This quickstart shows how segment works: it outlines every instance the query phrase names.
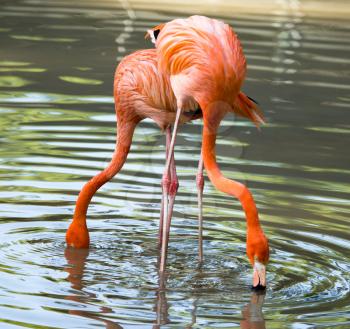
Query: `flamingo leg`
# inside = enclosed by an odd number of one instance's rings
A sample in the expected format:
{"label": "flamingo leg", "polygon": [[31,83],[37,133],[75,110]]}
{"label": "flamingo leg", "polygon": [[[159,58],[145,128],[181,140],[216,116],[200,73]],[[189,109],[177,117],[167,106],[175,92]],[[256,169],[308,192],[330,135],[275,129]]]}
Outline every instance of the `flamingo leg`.
{"label": "flamingo leg", "polygon": [[[170,179],[169,194],[168,215],[167,221],[166,224],[166,232],[167,240],[165,241],[169,241],[170,228],[173,211],[174,204],[176,195],[178,188],[179,185],[176,170],[174,155],[174,151],[171,156],[170,169]],[[165,254],[167,254],[168,243],[165,246]]]}
{"label": "flamingo leg", "polygon": [[176,136],[178,129],[179,121],[181,113],[181,108],[178,108],[176,114],[173,131],[172,134],[166,163],[164,171],[162,180],[163,194],[163,201],[162,199],[163,207],[163,221],[161,251],[160,268],[160,272],[164,272],[166,263],[166,257],[168,245],[168,240],[169,236],[168,232],[168,226],[170,230],[169,213],[172,215],[172,208],[170,212],[169,212],[170,208],[169,209],[168,199],[170,191],[171,173],[171,164],[173,156],[175,142],[176,140]]}
{"label": "flamingo leg", "polygon": [[202,203],[203,193],[204,183],[203,168],[204,166],[202,152],[201,154],[198,166],[198,170],[196,178],[197,191],[198,199],[198,226],[199,232],[198,243],[199,261],[202,262],[203,260],[203,220]]}
{"label": "flamingo leg", "polygon": [[[164,213],[164,203],[166,198],[167,200],[167,196],[164,196],[164,194],[169,187],[168,186],[169,183],[166,177],[165,178],[163,174],[161,186],[162,186],[162,198],[161,202],[160,219],[158,237],[158,247],[161,248],[162,244],[163,231]],[[171,139],[171,127],[172,126],[168,125],[165,131],[166,133],[166,161],[168,156]]]}

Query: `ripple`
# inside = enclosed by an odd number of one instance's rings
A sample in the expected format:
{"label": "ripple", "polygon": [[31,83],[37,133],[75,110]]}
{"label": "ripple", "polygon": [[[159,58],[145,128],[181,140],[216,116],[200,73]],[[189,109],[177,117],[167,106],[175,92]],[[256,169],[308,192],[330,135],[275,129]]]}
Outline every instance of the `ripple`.
{"label": "ripple", "polygon": [[36,103],[69,104],[77,104],[86,103],[84,104],[93,103],[113,103],[113,98],[105,96],[83,96],[75,95],[53,94],[46,94],[34,92],[20,93],[13,92],[9,93],[4,93],[4,92],[0,94],[0,102],[17,103]]}
{"label": "ripple", "polygon": [[[343,46],[349,31],[349,22],[326,14],[321,4],[322,18],[304,16],[303,8],[282,2],[272,5],[276,10],[268,14],[256,9],[243,13],[245,6],[235,7],[235,17],[227,18],[241,38],[248,61],[248,71],[244,92],[259,100],[268,122],[258,133],[252,123],[229,116],[222,122],[217,140],[217,157],[224,174],[247,184],[253,193],[260,213],[261,221],[271,246],[271,261],[268,266],[268,289],[263,295],[250,292],[252,269],[245,256],[246,222],[239,202],[215,190],[206,176],[204,194],[204,263],[198,264],[196,171],[201,147],[201,121],[180,127],[175,154],[180,185],[176,200],[170,239],[167,272],[159,277],[157,239],[161,193],[160,181],[164,166],[165,137],[150,120],[143,121],[136,130],[128,160],[119,174],[96,194],[89,209],[88,224],[91,235],[91,249],[85,250],[66,249],[64,237],[73,213],[76,198],[83,184],[109,163],[115,144],[115,117],[112,93],[113,72],[117,60],[136,49],[150,47],[144,39],[144,30],[178,16],[178,5],[166,3],[121,2],[107,1],[79,3],[63,0],[24,0],[18,3],[0,5],[1,26],[0,30],[5,52],[0,64],[1,131],[0,170],[0,309],[2,326],[82,328],[156,328],[229,327],[284,328],[349,327],[350,300],[349,215],[349,154],[346,143],[348,115],[345,110],[348,105],[349,73],[343,66],[349,62],[349,46]],[[217,9],[228,8],[227,13],[232,13],[232,5],[221,3]],[[167,4],[176,11],[163,11]],[[205,10],[206,6],[202,4],[193,10]],[[182,12],[188,11],[188,5],[183,4]]]}
{"label": "ripple", "polygon": [[78,39],[70,38],[56,38],[39,36],[27,35],[12,35],[10,36],[14,39],[22,40],[35,41],[41,41],[60,42],[69,43],[78,41]]}
{"label": "ripple", "polygon": [[[133,316],[134,324],[143,321],[153,322],[155,315],[152,308],[140,306],[154,303],[158,284],[158,278],[156,270],[158,253],[155,244],[154,229],[147,228],[141,236],[137,227],[145,224],[143,221],[136,225],[134,231],[121,225],[122,219],[115,222],[101,225],[100,221],[91,223],[93,242],[89,251],[85,250],[66,249],[60,237],[62,225],[57,226],[51,222],[38,222],[38,226],[34,227],[32,222],[27,222],[20,230],[16,223],[2,224],[6,239],[0,245],[0,258],[7,266],[0,266],[0,275],[4,281],[12,283],[8,288],[2,287],[4,294],[26,296],[21,303],[17,303],[12,307],[21,311],[33,309],[33,304],[39,304],[48,311],[69,312],[83,310],[88,316],[101,311],[97,303],[103,303],[110,307],[109,321],[127,321],[126,315],[134,308],[139,316]],[[173,303],[191,291],[196,295],[205,294],[209,296],[201,307],[205,314],[205,318],[210,317],[210,309],[215,306],[220,313],[220,319],[224,319],[226,310],[232,312],[235,304],[240,304],[240,298],[247,295],[247,290],[250,274],[250,266],[243,261],[244,245],[232,243],[224,244],[217,240],[205,240],[206,260],[202,267],[197,265],[195,237],[184,240],[175,233],[176,239],[171,241],[170,247],[167,287],[168,294]],[[265,302],[264,307],[273,311],[279,309],[281,303],[288,306],[288,314],[303,314],[330,308],[332,305],[347,306],[350,298],[349,266],[341,260],[333,258],[332,263],[318,262],[317,258],[305,259],[305,255],[294,247],[288,251],[273,243],[273,260],[269,268],[268,279],[270,283],[268,291],[269,298]],[[190,302],[175,303],[178,312],[182,307],[189,309]],[[229,292],[221,297],[222,306],[218,307],[215,295]],[[125,311],[119,315],[113,312],[113,307]],[[6,302],[7,307],[14,302],[9,298]],[[30,239],[23,240],[24,235],[30,235]],[[70,284],[75,290],[71,291]]]}
{"label": "ripple", "polygon": [[11,76],[1,76],[0,79],[0,87],[11,88],[9,87],[16,88],[17,88],[25,86],[34,83],[30,81],[22,78],[21,77]]}
{"label": "ripple", "polygon": [[58,78],[66,82],[87,85],[99,85],[103,83],[103,81],[94,79],[89,79],[80,77],[70,76],[61,76]]}

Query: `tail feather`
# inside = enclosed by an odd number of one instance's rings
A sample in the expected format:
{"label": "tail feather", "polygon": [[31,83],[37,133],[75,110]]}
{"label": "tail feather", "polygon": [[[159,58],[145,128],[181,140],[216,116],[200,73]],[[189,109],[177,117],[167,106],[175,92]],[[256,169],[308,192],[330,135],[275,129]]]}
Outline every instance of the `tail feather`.
{"label": "tail feather", "polygon": [[260,124],[264,124],[265,120],[263,115],[261,111],[257,105],[257,102],[252,99],[244,94],[243,92],[240,92],[237,97],[234,104],[233,110],[236,114],[247,118],[251,120],[259,128]]}

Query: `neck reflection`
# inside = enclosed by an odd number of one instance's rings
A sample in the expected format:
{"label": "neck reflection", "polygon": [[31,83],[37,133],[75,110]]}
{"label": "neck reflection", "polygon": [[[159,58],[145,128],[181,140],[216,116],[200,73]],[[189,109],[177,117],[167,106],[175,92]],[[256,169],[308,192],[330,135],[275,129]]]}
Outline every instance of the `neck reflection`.
{"label": "neck reflection", "polygon": [[[67,280],[71,283],[71,288],[75,290],[82,291],[84,287],[83,279],[86,262],[87,258],[89,254],[89,249],[79,249],[67,247],[65,250],[64,255],[66,259],[68,265],[64,269],[68,274]],[[123,327],[118,324],[114,322],[101,317],[94,312],[87,311],[74,309],[75,310],[68,310],[69,314],[75,315],[99,321],[104,323],[106,329],[122,329]],[[97,296],[94,294],[85,292],[85,295],[78,294],[74,294],[66,296],[65,299],[88,305],[97,305],[89,302],[92,299],[96,300]],[[113,309],[101,305],[100,310],[101,315],[105,315],[109,313],[113,313]]]}
{"label": "neck reflection", "polygon": [[261,292],[253,292],[249,303],[243,307],[242,312],[243,319],[240,323],[241,329],[264,329],[266,328],[262,310],[262,306],[263,306],[266,293],[265,291]]}

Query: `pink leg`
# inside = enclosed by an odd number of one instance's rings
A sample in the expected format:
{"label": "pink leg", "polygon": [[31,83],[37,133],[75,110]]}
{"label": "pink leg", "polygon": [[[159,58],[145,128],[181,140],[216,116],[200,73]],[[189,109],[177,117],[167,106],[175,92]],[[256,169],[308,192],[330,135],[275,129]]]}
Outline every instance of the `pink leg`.
{"label": "pink leg", "polygon": [[203,229],[203,221],[202,204],[203,190],[204,186],[203,165],[203,159],[202,154],[201,152],[200,160],[198,166],[198,170],[196,178],[196,182],[198,195],[198,208],[199,214],[198,212],[199,228],[199,236],[198,240],[199,256],[199,261],[202,262],[203,260],[203,237],[202,233]]}
{"label": "pink leg", "polygon": [[176,117],[173,130],[166,163],[164,172],[162,186],[163,184],[163,223],[162,236],[161,253],[160,268],[160,272],[164,272],[165,268],[166,261],[166,257],[168,242],[168,231],[167,227],[171,225],[168,222],[169,217],[168,214],[169,207],[168,206],[168,198],[170,191],[170,171],[171,163],[173,156],[174,148],[179,121],[181,113],[181,108],[177,109]]}
{"label": "pink leg", "polygon": [[[166,225],[164,225],[164,204],[162,199],[161,210],[162,212],[160,217],[159,238],[158,242],[160,247],[162,246],[163,234],[163,226],[166,226],[166,240],[164,241],[169,241],[169,237],[170,231],[171,221],[175,199],[179,184],[177,176],[174,156],[173,152],[171,159],[169,171],[169,178],[163,176],[162,185],[164,189],[167,189],[168,193],[168,210],[167,214]],[[166,130],[166,143],[167,157],[169,153],[169,148],[171,137],[171,130],[169,125]],[[167,250],[168,246],[166,242],[165,247],[165,254],[167,254]]]}
{"label": "pink leg", "polygon": [[[169,237],[171,222],[176,194],[179,186],[176,170],[174,155],[174,153],[173,152],[170,164],[170,177],[169,196],[168,215],[166,229],[167,241],[169,241]],[[166,248],[165,252],[167,255],[167,249],[168,245],[166,243],[165,248]]]}
{"label": "pink leg", "polygon": [[[163,194],[161,202],[161,206],[160,219],[158,237],[158,247],[161,248],[162,242],[163,233],[164,211],[164,192],[165,194],[167,189],[168,191],[170,187],[170,178],[168,174],[168,176],[163,174],[161,185],[162,187],[162,194]],[[168,158],[169,150],[171,139],[171,126],[169,125],[166,129],[166,159]]]}

